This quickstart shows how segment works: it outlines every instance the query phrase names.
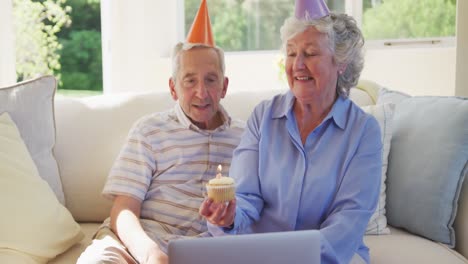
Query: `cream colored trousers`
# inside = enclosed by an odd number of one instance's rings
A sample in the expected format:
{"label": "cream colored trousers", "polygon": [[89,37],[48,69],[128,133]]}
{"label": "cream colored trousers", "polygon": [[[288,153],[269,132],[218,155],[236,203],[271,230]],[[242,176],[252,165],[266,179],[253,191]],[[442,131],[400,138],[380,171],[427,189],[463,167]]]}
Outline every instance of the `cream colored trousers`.
{"label": "cream colored trousers", "polygon": [[104,227],[97,232],[93,240],[91,245],[87,247],[85,251],[82,253],[77,261],[77,264],[138,264],[138,262],[134,259],[120,240],[110,228]]}

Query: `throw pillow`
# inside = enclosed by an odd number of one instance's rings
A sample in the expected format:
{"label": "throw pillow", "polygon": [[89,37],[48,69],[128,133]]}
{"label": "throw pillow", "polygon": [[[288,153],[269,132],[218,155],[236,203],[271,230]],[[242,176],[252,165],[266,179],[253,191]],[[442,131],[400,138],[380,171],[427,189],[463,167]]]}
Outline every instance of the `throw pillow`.
{"label": "throw pillow", "polygon": [[0,113],[4,112],[8,112],[15,123],[16,123],[22,137],[39,171],[39,175],[48,183],[61,203],[64,204],[65,200],[59,175],[57,163],[53,155],[53,148],[55,144],[55,128],[53,108],[53,103],[56,86],[56,79],[52,76],[45,76],[30,81],[22,82],[10,87],[0,88]]}
{"label": "throw pillow", "polygon": [[387,216],[389,224],[393,226],[403,228],[411,232],[453,247],[455,243],[455,236],[453,224],[457,211],[457,203],[464,177],[463,168],[467,165],[468,149],[468,99],[453,97],[434,97],[413,97],[402,100],[395,109],[393,134],[392,138],[387,177]]}
{"label": "throw pillow", "polygon": [[377,104],[390,103],[397,104],[403,100],[407,98],[412,97],[411,96],[402,92],[391,90],[384,87],[379,87],[378,92],[378,97],[376,105]]}
{"label": "throw pillow", "polygon": [[371,98],[373,104],[377,104],[377,99],[379,96],[379,92],[382,88],[380,85],[372,81],[368,80],[360,79],[358,83],[355,88],[363,91]]}
{"label": "throw pillow", "polygon": [[10,249],[2,248],[0,248],[0,263],[4,263],[27,264],[32,264],[45,263],[45,260],[35,258],[30,256],[30,255],[22,253],[22,252]]}
{"label": "throw pillow", "polygon": [[0,211],[2,215],[0,219],[0,263],[8,263],[13,259],[31,259],[31,262],[44,263],[66,250],[84,237],[80,227],[75,221],[66,208],[61,205],[47,183],[39,176],[38,171],[21,137],[17,128],[7,112],[0,115]]}
{"label": "throw pillow", "polygon": [[386,200],[386,184],[388,161],[388,157],[390,150],[390,144],[392,136],[392,124],[395,105],[393,104],[383,104],[379,105],[373,105],[361,107],[364,111],[374,116],[377,120],[380,126],[381,132],[381,137],[383,146],[382,157],[382,168],[381,183],[379,199],[376,209],[369,222],[365,234],[372,235],[390,234],[390,230],[387,226],[386,209],[385,210]]}

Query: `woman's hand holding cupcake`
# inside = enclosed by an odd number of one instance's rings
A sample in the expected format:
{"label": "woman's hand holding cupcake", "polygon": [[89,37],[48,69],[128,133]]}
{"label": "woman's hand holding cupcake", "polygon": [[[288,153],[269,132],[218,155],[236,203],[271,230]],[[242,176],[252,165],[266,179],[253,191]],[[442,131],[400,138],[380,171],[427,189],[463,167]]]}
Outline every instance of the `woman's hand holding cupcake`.
{"label": "woman's hand holding cupcake", "polygon": [[214,225],[222,227],[230,227],[233,225],[234,221],[236,206],[236,200],[234,199],[227,203],[223,202],[214,202],[212,199],[208,198],[203,201],[200,207],[199,211],[200,215],[204,216],[208,222]]}
{"label": "woman's hand holding cupcake", "polygon": [[218,172],[215,178],[210,180],[206,186],[208,196],[200,206],[199,213],[207,219],[207,221],[215,225],[223,227],[228,227],[232,225],[234,220],[236,204],[235,195],[235,184],[233,178],[222,176],[221,172],[222,168],[220,164],[218,167]]}

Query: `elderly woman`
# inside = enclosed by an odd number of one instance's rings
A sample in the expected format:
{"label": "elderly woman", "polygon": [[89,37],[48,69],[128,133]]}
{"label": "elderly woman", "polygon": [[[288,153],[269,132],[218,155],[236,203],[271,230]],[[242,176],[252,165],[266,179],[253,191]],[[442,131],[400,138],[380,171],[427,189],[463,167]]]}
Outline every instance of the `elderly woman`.
{"label": "elderly woman", "polygon": [[237,183],[236,199],[227,205],[207,199],[200,208],[200,213],[208,219],[210,231],[215,235],[220,231],[230,234],[300,230],[319,230],[321,235],[321,263],[369,263],[369,252],[363,241],[363,236],[378,199],[380,184],[382,148],[379,125],[373,117],[365,113],[348,98],[350,88],[356,85],[363,66],[363,37],[353,18],[344,14],[327,14],[323,17],[312,18],[307,11],[304,17],[287,19],[281,29],[281,36],[284,46],[286,72],[290,89],[286,94],[279,95],[257,106],[249,119],[239,146],[234,152],[230,173]]}

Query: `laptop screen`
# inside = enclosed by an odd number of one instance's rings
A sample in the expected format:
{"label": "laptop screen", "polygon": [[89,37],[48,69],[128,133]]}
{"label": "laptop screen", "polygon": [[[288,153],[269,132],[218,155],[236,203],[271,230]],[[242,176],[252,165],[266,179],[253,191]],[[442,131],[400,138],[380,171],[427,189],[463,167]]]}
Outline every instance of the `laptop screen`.
{"label": "laptop screen", "polygon": [[314,230],[309,230],[305,231],[293,231],[255,234],[224,236],[205,238],[195,238],[175,240],[171,241],[168,248],[169,264],[208,264],[212,263],[237,264],[241,263],[246,264],[272,264],[307,263],[315,264],[320,262],[320,235],[318,231]]}

